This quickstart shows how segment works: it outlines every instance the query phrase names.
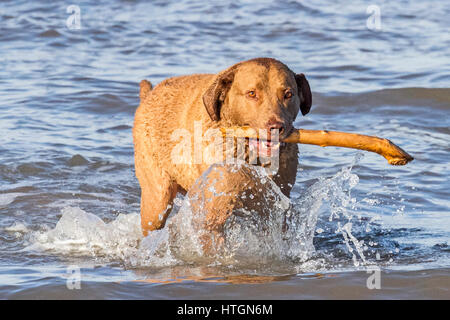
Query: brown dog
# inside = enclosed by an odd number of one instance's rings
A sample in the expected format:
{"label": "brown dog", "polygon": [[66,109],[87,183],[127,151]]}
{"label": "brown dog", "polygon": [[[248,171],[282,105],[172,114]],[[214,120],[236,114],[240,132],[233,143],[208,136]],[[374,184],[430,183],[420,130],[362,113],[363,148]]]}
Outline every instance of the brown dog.
{"label": "brown dog", "polygon": [[[280,139],[288,136],[293,128],[293,123],[299,111],[304,115],[309,112],[311,105],[311,92],[308,82],[303,74],[295,74],[284,64],[274,59],[266,58],[258,58],[236,64],[217,74],[199,74],[166,79],[153,89],[148,81],[141,81],[140,105],[136,112],[133,131],[136,175],[141,185],[141,220],[144,236],[148,231],[163,228],[172,207],[172,202],[177,193],[189,191],[199,176],[208,169],[210,163],[200,162],[173,163],[173,151],[178,142],[171,138],[176,130],[183,128],[195,136],[194,122],[201,123],[201,134],[212,128],[247,125],[253,128],[279,130]],[[288,196],[295,181],[298,161],[298,147],[294,144],[287,144],[280,147],[279,169],[273,180],[281,189],[284,194]],[[252,180],[251,172],[242,172],[238,174],[234,173],[230,179],[220,173],[222,190],[233,191],[233,187],[240,190],[243,186],[262,185]],[[207,215],[213,219],[215,214],[222,214],[226,217],[232,209],[234,196],[230,196],[224,205],[210,205],[211,211]],[[218,207],[222,208],[222,213],[213,212]]]}

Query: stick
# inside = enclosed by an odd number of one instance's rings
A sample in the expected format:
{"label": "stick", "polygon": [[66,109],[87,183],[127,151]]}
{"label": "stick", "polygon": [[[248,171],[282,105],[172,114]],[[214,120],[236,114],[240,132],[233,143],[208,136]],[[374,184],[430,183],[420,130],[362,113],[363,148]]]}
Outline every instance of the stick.
{"label": "stick", "polygon": [[[324,147],[329,146],[343,147],[363,150],[377,153],[385,157],[390,165],[404,165],[414,159],[412,156],[389,140],[373,136],[334,131],[320,130],[314,130],[294,129],[290,136],[281,141],[288,143],[296,143],[316,145]],[[221,128],[221,132],[227,135],[231,134],[235,137],[255,138],[259,138],[257,131],[249,127],[233,127],[229,128]]]}

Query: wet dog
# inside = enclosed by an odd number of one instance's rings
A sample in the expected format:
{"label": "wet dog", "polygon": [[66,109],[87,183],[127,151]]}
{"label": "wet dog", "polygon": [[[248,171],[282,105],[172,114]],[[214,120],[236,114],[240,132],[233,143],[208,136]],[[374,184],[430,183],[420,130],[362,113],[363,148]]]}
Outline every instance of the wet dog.
{"label": "wet dog", "polygon": [[[173,137],[182,130],[190,134],[190,138],[185,140],[189,145],[192,137],[201,136],[210,129],[234,126],[248,126],[269,131],[276,130],[281,140],[287,137],[293,128],[293,123],[300,111],[305,116],[311,108],[311,91],[307,80],[303,74],[296,74],[281,62],[270,58],[257,58],[236,64],[217,74],[197,74],[166,79],[153,89],[149,81],[143,80],[140,86],[140,104],[136,112],[133,133],[135,152],[135,169],[141,188],[141,222],[144,235],[149,231],[162,228],[172,208],[172,202],[178,192],[185,193],[194,187],[191,193],[203,192],[194,183],[212,164],[205,161],[194,161],[199,159],[195,149],[202,150],[203,144],[195,141],[191,144],[195,152],[184,152],[184,157],[189,161],[174,161],[174,150],[180,147],[180,142]],[[232,212],[236,204],[237,195],[244,190],[250,190],[255,194],[264,190],[265,184],[255,180],[252,170],[248,168],[231,172],[226,165],[210,172],[211,178],[220,181],[211,195],[207,208],[207,228],[218,229]],[[278,171],[271,177],[275,183],[287,197],[295,183],[298,161],[298,148],[296,144],[287,144],[280,147]],[[255,202],[249,198],[249,202]]]}

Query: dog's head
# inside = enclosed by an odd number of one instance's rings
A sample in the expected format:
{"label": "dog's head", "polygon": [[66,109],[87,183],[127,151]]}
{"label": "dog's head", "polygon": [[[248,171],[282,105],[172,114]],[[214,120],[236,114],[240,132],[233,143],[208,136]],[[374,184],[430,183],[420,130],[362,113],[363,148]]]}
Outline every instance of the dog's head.
{"label": "dog's head", "polygon": [[308,81],[303,74],[295,74],[284,64],[274,59],[268,58],[258,58],[236,64],[218,74],[213,82],[203,95],[203,101],[209,115],[213,121],[223,121],[226,125],[248,126],[261,129],[279,129],[280,138],[285,138],[293,128],[293,123],[299,111],[305,116],[310,110],[312,101],[311,92]]}

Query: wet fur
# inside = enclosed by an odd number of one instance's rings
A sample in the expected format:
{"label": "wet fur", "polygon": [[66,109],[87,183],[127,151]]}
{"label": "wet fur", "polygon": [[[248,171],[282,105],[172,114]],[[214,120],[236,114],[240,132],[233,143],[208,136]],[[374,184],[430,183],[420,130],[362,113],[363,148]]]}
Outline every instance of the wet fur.
{"label": "wet fur", "polygon": [[[189,130],[193,135],[194,121],[202,121],[202,133],[211,128],[219,128],[223,126],[232,126],[249,125],[255,128],[264,128],[273,123],[282,123],[286,128],[284,135],[288,135],[299,110],[304,114],[308,113],[311,106],[311,93],[308,82],[303,74],[296,74],[279,61],[268,58],[259,58],[241,62],[217,74],[197,74],[166,79],[153,89],[149,81],[143,80],[140,85],[140,104],[136,112],[133,133],[135,152],[135,169],[141,188],[141,223],[144,234],[151,230],[162,228],[171,210],[173,200],[177,192],[184,193],[191,189],[200,175],[208,169],[209,164],[172,164],[171,151],[178,142],[171,140],[171,135],[176,129],[183,128]],[[206,224],[211,228],[216,228],[232,213],[234,200],[241,190],[238,186],[246,185],[250,189],[261,184],[250,174],[236,174],[229,176],[228,169],[224,168],[219,189],[227,192],[228,196],[213,198],[207,216],[209,220]],[[272,179],[288,197],[295,182],[298,162],[298,147],[293,143],[281,147],[279,171]],[[252,84],[257,85],[262,98],[256,102],[242,97]],[[293,89],[294,96],[287,102],[280,102],[279,86],[287,86]],[[223,208],[217,212],[215,202]],[[253,188],[255,194],[261,188]]]}

